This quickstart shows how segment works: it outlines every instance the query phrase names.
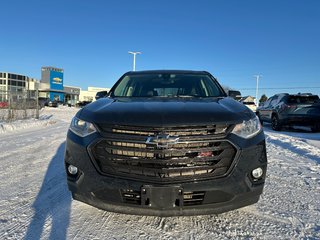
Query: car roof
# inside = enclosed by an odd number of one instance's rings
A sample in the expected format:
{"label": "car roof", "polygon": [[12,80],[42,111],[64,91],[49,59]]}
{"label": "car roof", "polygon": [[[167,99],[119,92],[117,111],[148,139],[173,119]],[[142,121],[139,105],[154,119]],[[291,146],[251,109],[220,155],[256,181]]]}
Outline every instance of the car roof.
{"label": "car roof", "polygon": [[316,94],[308,93],[299,93],[295,94],[283,93],[277,93],[279,94],[274,94],[278,96],[279,95],[296,96],[318,96]]}
{"label": "car roof", "polygon": [[147,70],[143,71],[130,71],[125,74],[133,75],[148,74],[210,74],[206,71],[202,71],[186,70]]}
{"label": "car roof", "polygon": [[300,94],[290,94],[290,96],[319,96],[314,94],[308,93],[302,93]]}

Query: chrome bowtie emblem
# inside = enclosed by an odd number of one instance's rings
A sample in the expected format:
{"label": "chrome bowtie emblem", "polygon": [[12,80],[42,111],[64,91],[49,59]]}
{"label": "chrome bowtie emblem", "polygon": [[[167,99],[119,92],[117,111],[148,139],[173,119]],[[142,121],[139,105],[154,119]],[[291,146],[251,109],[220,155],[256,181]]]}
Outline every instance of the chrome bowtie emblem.
{"label": "chrome bowtie emblem", "polygon": [[171,136],[167,134],[158,134],[160,135],[152,136],[148,137],[146,143],[147,144],[151,144],[156,145],[157,148],[161,148],[161,149],[165,148],[169,148],[170,145],[173,145],[179,142],[179,137]]}

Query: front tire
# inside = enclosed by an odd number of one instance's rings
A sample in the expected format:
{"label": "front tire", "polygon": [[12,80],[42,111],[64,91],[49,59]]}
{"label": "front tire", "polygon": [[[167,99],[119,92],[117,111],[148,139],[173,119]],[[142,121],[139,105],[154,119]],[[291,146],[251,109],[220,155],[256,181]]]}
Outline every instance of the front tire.
{"label": "front tire", "polygon": [[280,131],[282,127],[278,117],[277,115],[273,115],[272,118],[272,123],[271,121],[272,129],[276,131]]}

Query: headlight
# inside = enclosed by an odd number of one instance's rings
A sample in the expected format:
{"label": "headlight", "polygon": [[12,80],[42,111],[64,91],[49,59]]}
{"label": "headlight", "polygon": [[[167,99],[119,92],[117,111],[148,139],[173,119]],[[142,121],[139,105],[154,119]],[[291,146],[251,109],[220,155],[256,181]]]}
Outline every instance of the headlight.
{"label": "headlight", "polygon": [[93,124],[82,120],[76,117],[74,117],[71,122],[70,126],[70,130],[76,134],[81,137],[84,137],[89,135],[97,131]]}
{"label": "headlight", "polygon": [[247,121],[243,121],[242,123],[236,125],[233,130],[232,133],[233,133],[239,136],[247,139],[252,137],[256,135],[261,131],[262,127],[260,122],[257,116]]}

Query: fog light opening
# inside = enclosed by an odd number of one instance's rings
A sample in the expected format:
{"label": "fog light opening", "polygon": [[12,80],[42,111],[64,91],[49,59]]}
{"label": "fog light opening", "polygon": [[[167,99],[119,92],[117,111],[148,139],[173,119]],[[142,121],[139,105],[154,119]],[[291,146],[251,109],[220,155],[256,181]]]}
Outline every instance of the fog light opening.
{"label": "fog light opening", "polygon": [[76,175],[78,172],[78,168],[72,165],[70,165],[69,164],[68,169],[69,174],[74,175]]}
{"label": "fog light opening", "polygon": [[263,175],[263,169],[259,167],[260,168],[257,168],[253,170],[252,169],[252,174],[253,178],[258,179],[260,179]]}

